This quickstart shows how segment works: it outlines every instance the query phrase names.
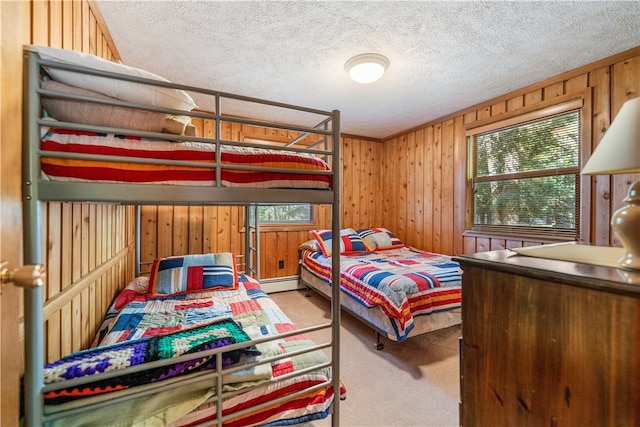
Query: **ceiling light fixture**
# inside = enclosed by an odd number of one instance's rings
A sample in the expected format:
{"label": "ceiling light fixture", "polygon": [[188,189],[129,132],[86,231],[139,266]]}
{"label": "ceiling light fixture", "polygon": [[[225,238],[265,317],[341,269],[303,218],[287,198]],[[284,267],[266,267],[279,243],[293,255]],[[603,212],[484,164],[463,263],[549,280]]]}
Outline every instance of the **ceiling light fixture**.
{"label": "ceiling light fixture", "polygon": [[374,82],[381,78],[389,65],[389,61],[385,56],[374,53],[365,53],[353,57],[345,63],[345,69],[354,81],[365,84]]}

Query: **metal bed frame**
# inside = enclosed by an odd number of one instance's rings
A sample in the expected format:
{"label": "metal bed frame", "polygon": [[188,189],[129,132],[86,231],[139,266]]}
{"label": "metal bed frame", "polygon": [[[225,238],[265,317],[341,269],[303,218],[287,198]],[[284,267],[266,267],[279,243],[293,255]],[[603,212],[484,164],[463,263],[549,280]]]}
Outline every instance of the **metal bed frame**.
{"label": "metal bed frame", "polygon": [[[103,72],[55,61],[44,60],[36,53],[24,50],[23,135],[23,216],[24,264],[44,265],[42,202],[70,202],[109,203],[129,205],[249,205],[276,203],[295,203],[328,204],[332,206],[332,231],[339,235],[340,201],[340,113],[336,110],[329,112],[194,87]],[[203,138],[172,135],[171,140],[187,140],[216,144],[217,161],[212,165],[216,173],[216,187],[175,185],[45,181],[40,176],[40,157],[45,156],[59,156],[59,153],[43,152],[40,148],[40,127],[52,124],[43,116],[41,105],[42,96],[142,109],[170,114],[187,115],[215,121],[215,138]],[[220,160],[220,148],[222,144],[245,147],[261,147],[256,144],[221,139],[221,125],[224,121],[321,135],[325,143],[325,149],[312,148],[306,151],[314,155],[330,157],[332,190],[227,188],[220,185],[221,170],[226,167],[238,169],[243,167],[222,164]],[[129,103],[122,101],[99,100],[41,89],[40,83],[45,67],[49,67],[186,91],[215,98],[215,113],[193,111],[189,112]],[[44,385],[44,292],[41,284],[25,287],[24,298],[25,363],[24,386],[24,425],[39,426],[50,419],[44,413],[43,393],[53,387]],[[309,349],[303,352],[331,347],[332,384],[334,392],[331,415],[333,426],[339,425],[339,408],[340,374],[339,367],[340,319],[339,274],[332,277],[333,293],[330,322],[324,324],[302,329],[273,338],[256,340],[223,348],[227,351],[270,340],[321,329],[331,329],[331,341]],[[222,99],[238,102],[246,102],[324,117],[318,125],[278,125],[268,121],[243,119],[222,113]],[[116,132],[151,138],[167,138],[167,134],[101,127],[58,121],[57,126],[76,130]],[[235,369],[221,369],[222,357],[217,357],[218,365],[217,370],[197,377],[185,376],[184,382],[209,378],[217,384],[216,401],[220,403],[228,394],[222,394],[222,376]],[[247,228],[245,251],[246,271],[259,276],[259,265],[253,263],[249,251],[258,249],[259,241],[250,241],[250,232]],[[222,403],[218,404],[217,425],[242,413],[222,416]],[[306,148],[269,146],[270,149],[303,152]],[[340,257],[333,257],[333,271],[339,271]],[[136,272],[139,272],[139,244],[136,244]],[[112,373],[93,376],[93,380],[117,376]],[[196,354],[200,356],[221,353],[221,349]],[[334,238],[333,251],[339,253],[339,240]],[[268,170],[259,166],[243,166],[248,170]],[[259,229],[253,228],[254,236],[259,236]],[[246,411],[260,409],[259,405]],[[145,369],[158,366],[145,365]],[[97,158],[84,156],[74,158]],[[102,156],[100,160],[110,161]]]}

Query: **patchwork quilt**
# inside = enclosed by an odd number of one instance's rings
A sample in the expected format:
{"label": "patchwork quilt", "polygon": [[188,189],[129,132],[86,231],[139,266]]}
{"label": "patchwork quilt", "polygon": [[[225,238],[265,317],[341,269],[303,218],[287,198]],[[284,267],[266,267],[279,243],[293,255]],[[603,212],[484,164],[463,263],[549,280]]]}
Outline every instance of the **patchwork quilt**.
{"label": "patchwork quilt", "polygon": [[[389,318],[394,329],[397,341],[404,341],[413,327],[416,316],[457,309],[461,307],[461,284],[462,272],[460,266],[448,256],[419,250],[415,248],[405,246],[400,248],[371,252],[355,255],[342,255],[340,266],[340,280],[342,292],[367,307],[379,307]],[[313,274],[331,283],[331,257],[326,257],[320,252],[305,250],[302,255],[302,265]]]}
{"label": "patchwork quilt", "polygon": [[[158,360],[293,331],[297,329],[255,280],[239,274],[237,289],[231,289],[164,295],[149,294],[145,286],[148,281],[137,279],[118,295],[108,312],[94,342],[95,348],[73,354],[45,367],[45,383],[50,384],[60,381],[134,366],[147,361]],[[299,397],[275,404],[234,419],[224,425],[285,425],[322,418],[328,415],[334,395],[331,385],[331,369],[323,367],[295,377],[288,375],[329,361],[322,349],[242,369],[223,376],[224,391],[243,391],[224,400],[223,414],[228,414],[314,386],[326,385]],[[161,405],[151,410],[151,399],[119,409],[108,408],[90,410],[50,425],[66,425],[99,422],[116,417],[111,425],[118,425],[118,415],[137,418],[141,424],[160,417],[162,425],[188,425],[216,419],[216,403],[207,401],[215,392],[215,381],[209,380],[194,391],[194,385],[183,389],[189,393],[188,401],[182,402],[183,388],[171,390],[171,406],[165,410]],[[215,357],[198,357],[192,360],[94,383],[82,387],[51,392],[45,400],[45,411],[54,412],[77,405],[80,397],[91,399],[106,398],[111,392],[126,393],[129,388],[151,382],[176,378],[181,375],[215,368]],[[223,367],[262,360],[312,346],[314,342],[301,334],[253,345],[223,353]],[[176,414],[178,403],[188,409]],[[141,405],[150,411],[148,415],[139,409]],[[345,389],[341,387],[340,396],[344,397]]]}

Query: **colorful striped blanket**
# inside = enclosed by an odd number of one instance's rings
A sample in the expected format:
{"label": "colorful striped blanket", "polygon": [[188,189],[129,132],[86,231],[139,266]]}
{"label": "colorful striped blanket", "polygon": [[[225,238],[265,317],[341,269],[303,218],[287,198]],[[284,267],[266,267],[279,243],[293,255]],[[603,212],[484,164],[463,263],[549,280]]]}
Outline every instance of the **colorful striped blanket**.
{"label": "colorful striped blanket", "polygon": [[[449,256],[422,251],[415,248],[405,246],[401,248],[379,251],[341,257],[340,275],[341,291],[367,307],[379,307],[390,319],[398,342],[405,340],[413,327],[414,317],[459,308],[461,304],[461,270],[458,263],[454,262]],[[302,263],[312,273],[330,283],[331,258],[324,257],[320,252],[305,250],[302,255]]]}
{"label": "colorful striped blanket", "polygon": [[[215,186],[215,169],[210,167],[216,160],[216,145],[200,142],[175,142],[159,141],[130,136],[52,128],[42,139],[41,150],[56,153],[55,157],[44,154],[41,161],[42,172],[51,180],[62,181],[86,181]],[[226,187],[273,188],[300,188],[329,189],[332,177],[314,172],[331,170],[327,163],[315,157],[303,154],[276,150],[229,146],[221,146],[221,184]],[[100,157],[88,159],[63,158],[64,153],[94,156],[110,156],[109,160]],[[250,166],[268,167],[274,170],[257,170],[233,169],[236,165],[241,167]],[[173,159],[183,163],[170,165],[157,163]],[[138,163],[130,159],[141,159]]]}

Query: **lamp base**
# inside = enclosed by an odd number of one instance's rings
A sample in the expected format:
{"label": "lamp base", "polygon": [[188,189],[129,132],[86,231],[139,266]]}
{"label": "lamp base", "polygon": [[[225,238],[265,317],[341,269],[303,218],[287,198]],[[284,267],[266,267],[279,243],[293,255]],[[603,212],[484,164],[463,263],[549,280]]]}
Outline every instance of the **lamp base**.
{"label": "lamp base", "polygon": [[621,267],[627,269],[640,270],[640,181],[637,181],[629,187],[627,198],[623,199],[627,204],[615,212],[612,217],[611,222],[612,227],[618,238],[621,242],[625,251],[625,255],[618,261]]}

